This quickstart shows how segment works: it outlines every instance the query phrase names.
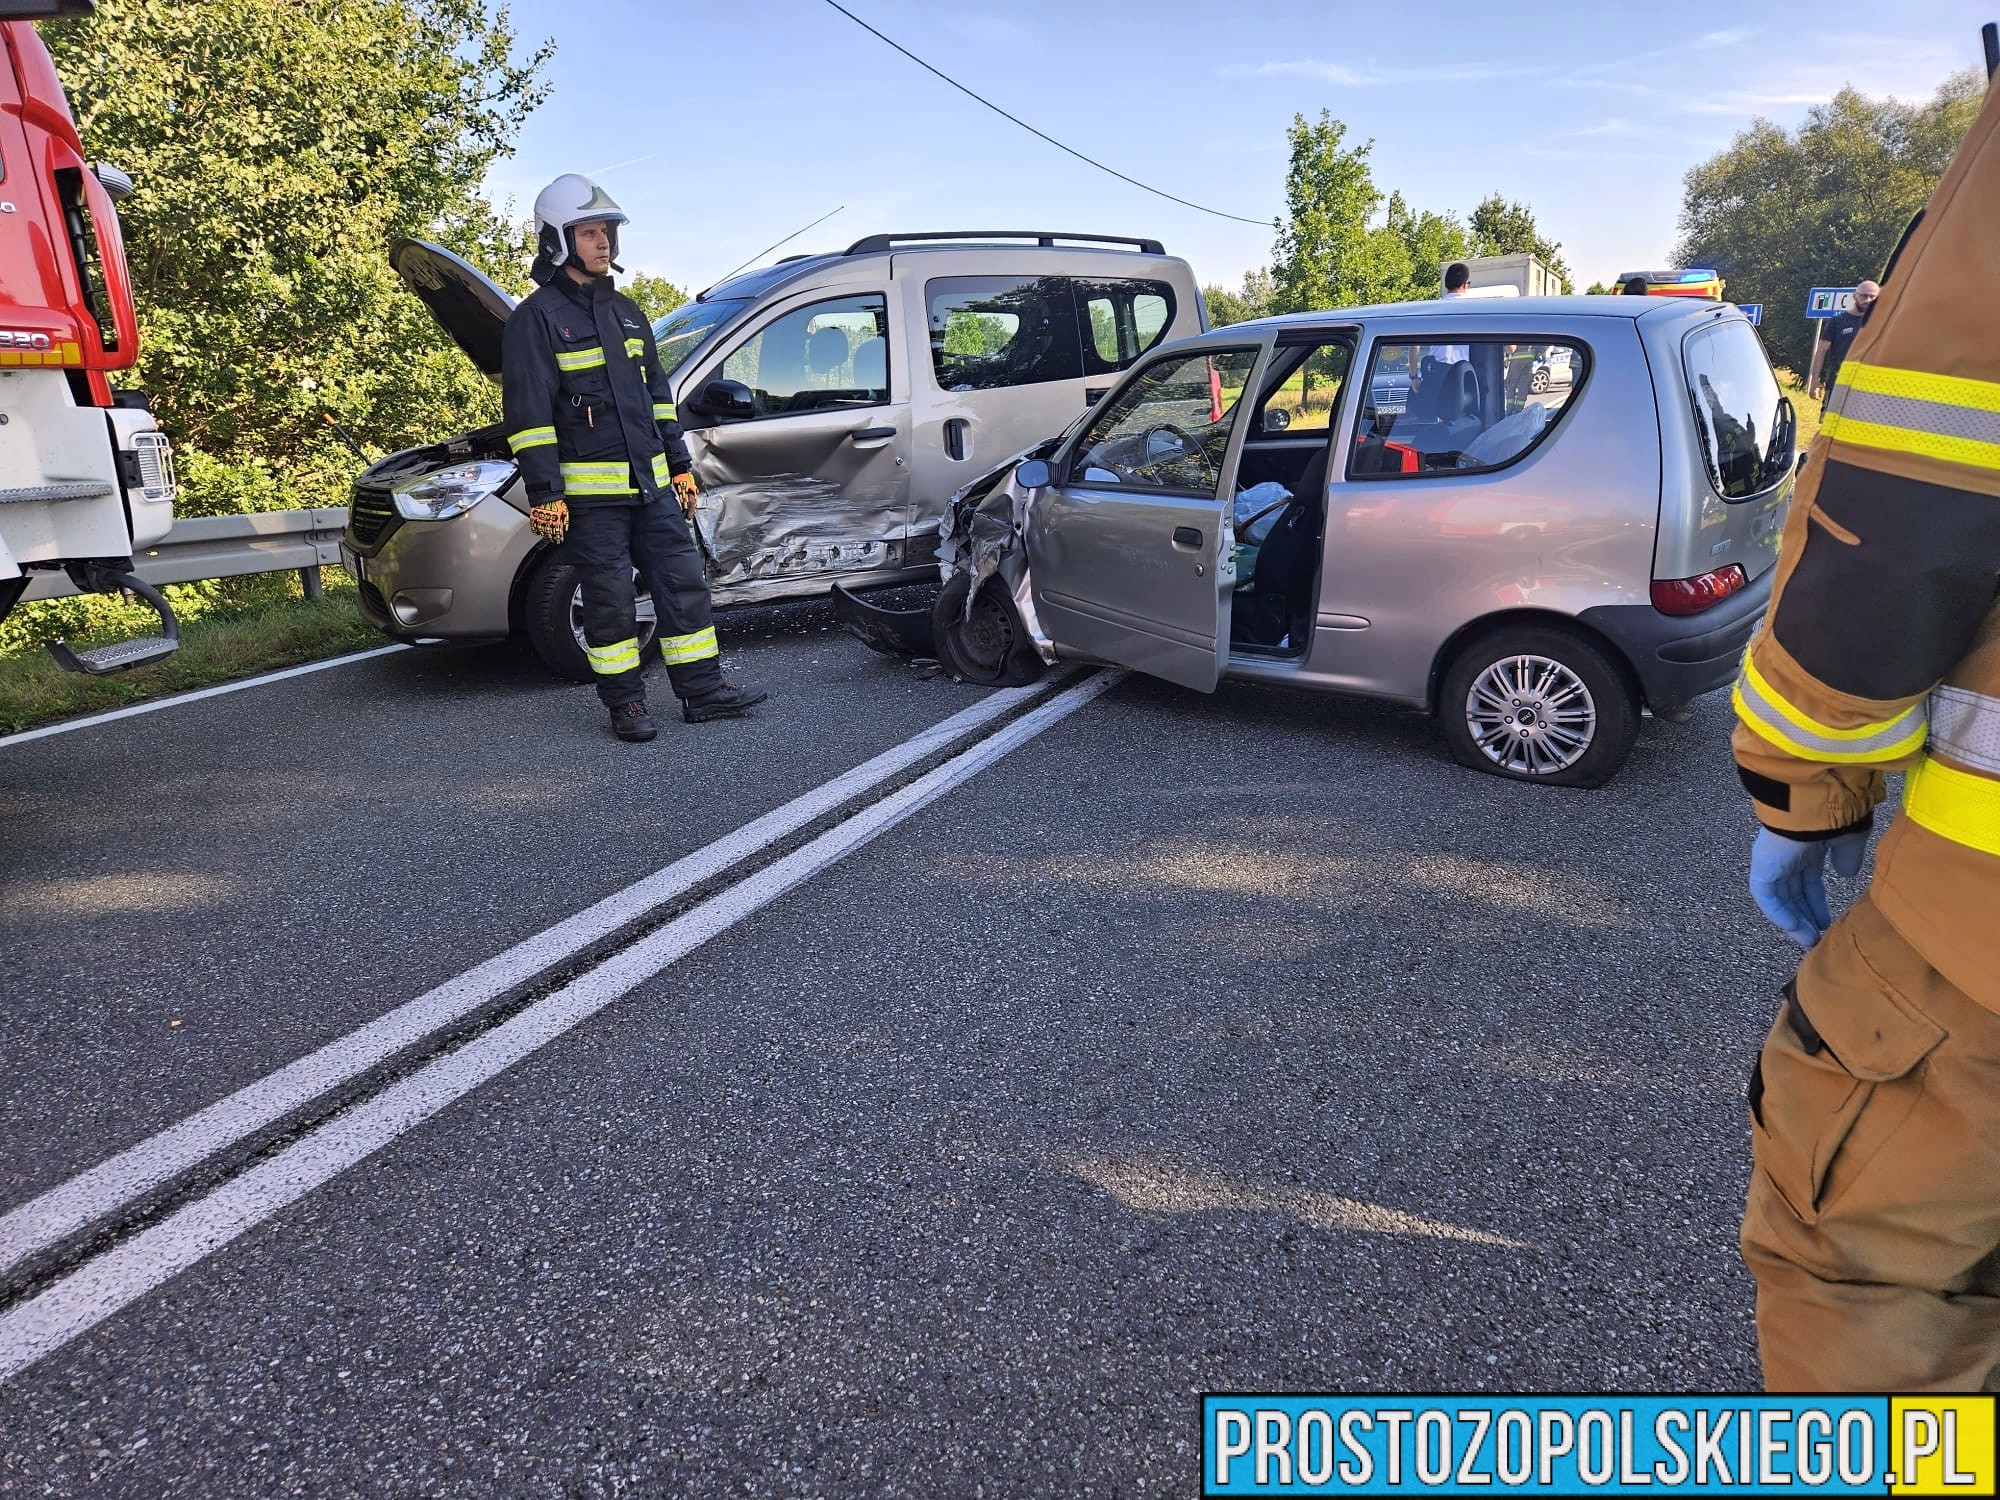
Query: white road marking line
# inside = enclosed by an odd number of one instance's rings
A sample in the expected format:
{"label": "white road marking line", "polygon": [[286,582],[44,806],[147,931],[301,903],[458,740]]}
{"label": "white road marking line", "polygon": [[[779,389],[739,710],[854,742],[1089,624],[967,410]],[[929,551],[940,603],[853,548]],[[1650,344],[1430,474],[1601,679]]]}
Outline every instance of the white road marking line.
{"label": "white road marking line", "polygon": [[1125,675],[1107,670],[1077,683],[930,772],[694,908],[505,1022],[311,1131],[292,1145],[74,1271],[0,1317],[0,1383],[54,1352],[615,1002],[654,975],[834,864],[1101,695]]}
{"label": "white road marking line", "polygon": [[997,691],[945,720],[400,1006],[0,1215],[0,1275],[11,1270],[269,1125],[706,881],[1036,696],[1036,687]]}
{"label": "white road marking line", "polygon": [[0,749],[263,685],[412,649],[409,645],[398,643],[157,699],[64,722],[0,737]]}

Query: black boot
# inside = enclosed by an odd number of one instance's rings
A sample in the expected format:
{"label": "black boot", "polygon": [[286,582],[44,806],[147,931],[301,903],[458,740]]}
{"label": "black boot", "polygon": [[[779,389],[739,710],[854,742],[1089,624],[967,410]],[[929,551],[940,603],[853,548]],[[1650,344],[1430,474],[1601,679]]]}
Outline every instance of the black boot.
{"label": "black boot", "polygon": [[643,699],[610,708],[612,730],[619,740],[632,742],[651,741],[656,736],[657,728]]}
{"label": "black boot", "polygon": [[683,699],[683,716],[687,723],[699,723],[717,719],[742,717],[750,707],[765,701],[767,695],[764,691],[748,687],[733,681],[724,680],[719,682],[713,689],[699,697]]}

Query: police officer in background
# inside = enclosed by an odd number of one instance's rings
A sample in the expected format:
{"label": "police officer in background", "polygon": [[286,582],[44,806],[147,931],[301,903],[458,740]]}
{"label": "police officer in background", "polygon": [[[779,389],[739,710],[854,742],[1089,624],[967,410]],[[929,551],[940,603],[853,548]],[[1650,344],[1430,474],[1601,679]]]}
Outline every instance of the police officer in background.
{"label": "police officer in background", "polygon": [[648,741],[657,733],[645,702],[635,608],[634,568],[644,578],[658,613],[661,653],[688,723],[739,716],[767,695],[723,678],[701,559],[687,523],[698,498],[690,460],[649,323],[638,306],[613,287],[618,228],[627,217],[604,191],[579,174],[564,174],[540,193],[534,206],[540,242],[531,274],[539,287],[515,308],[505,325],[502,356],[504,426],[528,489],[531,527],[549,541],[566,544],[581,573],[584,633],[599,694],[619,740]]}

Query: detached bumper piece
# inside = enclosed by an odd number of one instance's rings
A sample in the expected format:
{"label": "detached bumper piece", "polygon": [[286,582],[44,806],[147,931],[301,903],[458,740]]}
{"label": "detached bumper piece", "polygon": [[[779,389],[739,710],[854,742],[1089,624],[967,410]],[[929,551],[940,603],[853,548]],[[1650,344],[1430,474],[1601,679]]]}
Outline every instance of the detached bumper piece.
{"label": "detached bumper piece", "polygon": [[933,658],[937,656],[932,606],[928,604],[916,609],[892,610],[870,604],[841,585],[832,587],[832,606],[835,617],[849,632],[878,653],[891,656]]}
{"label": "detached bumper piece", "polygon": [[159,591],[130,572],[98,575],[91,580],[96,591],[128,590],[153,608],[161,623],[162,633],[77,651],[58,638],[47,643],[50,654],[63,670],[97,676],[112,675],[163,658],[176,650],[179,643],[178,625],[168,601]]}

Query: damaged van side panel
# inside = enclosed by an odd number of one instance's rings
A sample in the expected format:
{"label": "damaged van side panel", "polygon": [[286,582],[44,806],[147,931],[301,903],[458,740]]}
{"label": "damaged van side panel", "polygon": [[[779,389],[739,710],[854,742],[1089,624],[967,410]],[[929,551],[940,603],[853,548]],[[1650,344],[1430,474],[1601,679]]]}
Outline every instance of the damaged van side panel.
{"label": "damaged van side panel", "polygon": [[898,462],[898,436],[857,439],[856,432],[906,432],[908,407],[885,407],[858,413],[826,413],[789,419],[778,442],[763,424],[716,427],[689,434],[702,496],[700,515],[711,555],[710,582],[719,599],[738,602],[796,593],[801,579],[878,571],[888,574],[928,565],[936,536],[935,519],[913,517],[907,467]]}

